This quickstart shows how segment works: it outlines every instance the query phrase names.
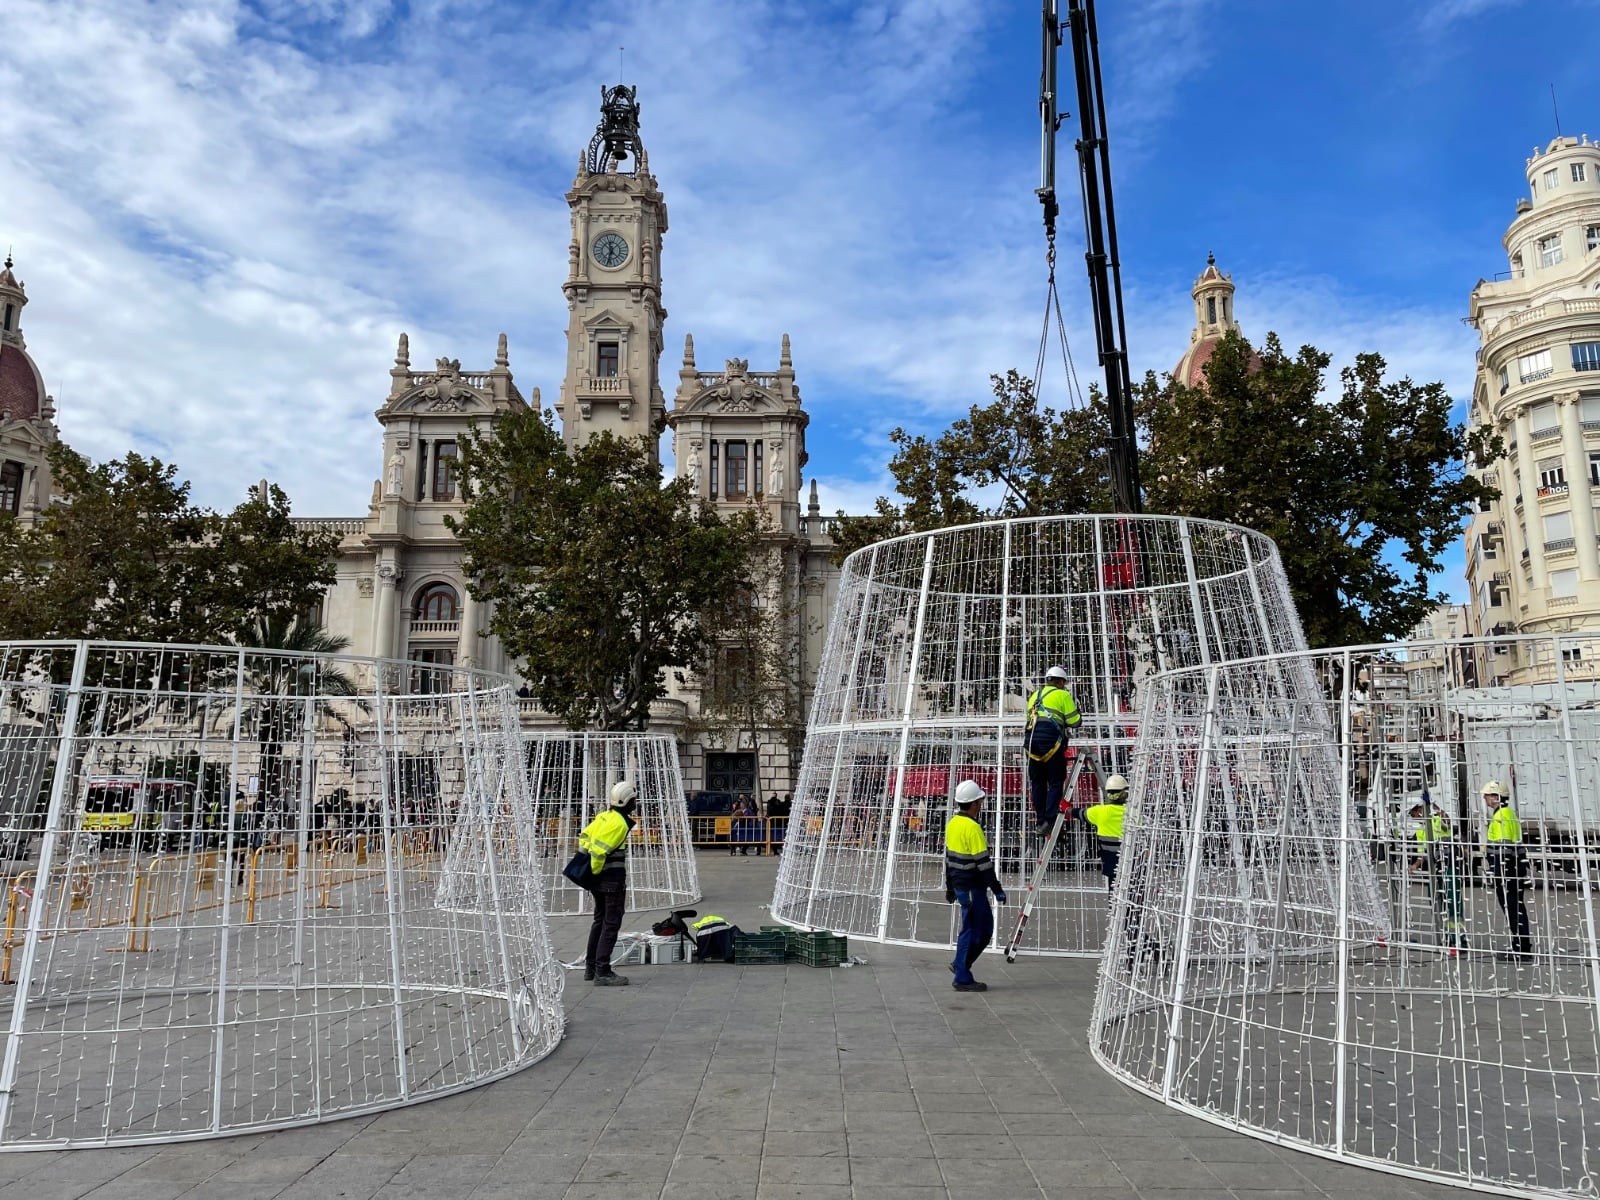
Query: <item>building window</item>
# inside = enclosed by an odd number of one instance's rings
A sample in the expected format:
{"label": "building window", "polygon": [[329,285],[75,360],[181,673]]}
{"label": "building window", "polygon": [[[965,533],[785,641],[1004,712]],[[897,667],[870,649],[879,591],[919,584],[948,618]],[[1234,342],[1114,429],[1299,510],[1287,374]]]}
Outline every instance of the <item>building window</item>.
{"label": "building window", "polygon": [[15,306],[10,303],[6,303],[4,310],[4,318],[3,327],[6,332],[12,331],[15,317]]}
{"label": "building window", "polygon": [[1544,538],[1547,544],[1571,540],[1573,536],[1572,529],[1572,519],[1570,511],[1546,514],[1543,519]]}
{"label": "building window", "polygon": [[748,473],[747,444],[742,441],[728,441],[725,447],[726,470],[725,481],[725,494],[727,499],[740,499],[746,496],[748,488]]}
{"label": "building window", "polygon": [[1543,186],[1547,192],[1553,190],[1558,186],[1559,180],[1559,175],[1557,169],[1551,169],[1544,172],[1543,177]]}
{"label": "building window", "polygon": [[710,442],[710,498],[714,500],[718,499],[719,479],[719,442],[713,438]]}
{"label": "building window", "polygon": [[1480,534],[1480,548],[1482,556],[1485,560],[1492,560],[1497,558],[1497,553],[1495,541],[1488,533]]}
{"label": "building window", "polygon": [[1574,568],[1550,572],[1550,593],[1552,598],[1576,596],[1578,571]]}
{"label": "building window", "polygon": [[1551,458],[1538,461],[1538,466],[1540,485],[1540,493],[1544,494],[1547,490],[1565,487],[1564,460],[1560,458]]}
{"label": "building window", "polygon": [[1600,451],[1590,451],[1588,456],[1590,486],[1600,487]]}
{"label": "building window", "polygon": [[[1518,361],[1520,383],[1527,383],[1545,378],[1553,374],[1553,359],[1549,348],[1530,354],[1519,356]],[[1535,432],[1544,427],[1539,424],[1539,414],[1535,411],[1533,423]],[[1553,404],[1551,408],[1553,414]]]}
{"label": "building window", "polygon": [[1503,396],[1507,391],[1509,387],[1509,368],[1503,365],[1499,370],[1499,394]]}
{"label": "building window", "polygon": [[619,373],[619,344],[612,342],[598,344],[597,376],[604,378],[615,378]]}
{"label": "building window", "polygon": [[1571,344],[1573,370],[1578,371],[1593,371],[1600,370],[1600,342],[1586,342]]}
{"label": "building window", "polygon": [[1575,163],[1571,165],[1571,178],[1573,182],[1585,182],[1586,178],[1586,168],[1584,163]]}
{"label": "building window", "polygon": [[432,499],[436,501],[449,501],[455,499],[455,483],[454,479],[457,448],[454,441],[442,441],[435,444],[432,480]]}
{"label": "building window", "polygon": [[1521,278],[1524,272],[1524,261],[1521,253],[1516,253],[1511,259],[1512,274],[1514,278]]}
{"label": "building window", "polygon": [[753,457],[753,489],[756,496],[764,495],[764,443],[759,439],[754,442]]}
{"label": "building window", "polygon": [[409,657],[416,666],[412,673],[412,691],[421,694],[447,693],[451,688],[450,672],[440,669],[453,666],[455,659],[455,649],[430,647],[424,648],[412,647]]}
{"label": "building window", "polygon": [[415,604],[414,619],[420,621],[458,621],[459,607],[458,594],[450,584],[439,582],[428,585],[418,593]]}
{"label": "building window", "polygon": [[1498,583],[1491,581],[1488,586],[1488,606],[1493,607],[1498,607],[1504,604],[1506,596],[1505,589]]}
{"label": "building window", "polygon": [[1225,295],[1222,299],[1222,315],[1225,322],[1231,320],[1230,299]]}
{"label": "building window", "polygon": [[419,502],[427,499],[428,471],[428,460],[429,442],[425,440],[419,440],[417,466],[415,474],[415,500]]}
{"label": "building window", "polygon": [[15,516],[19,514],[23,475],[23,468],[21,464],[13,461],[6,461],[0,467],[0,510]]}
{"label": "building window", "polygon": [[1207,297],[1207,320],[1209,324],[1217,324],[1217,309],[1215,297]]}
{"label": "building window", "polygon": [[1593,251],[1600,248],[1600,224],[1586,226],[1585,232],[1586,250]]}
{"label": "building window", "polygon": [[1561,651],[1562,661],[1565,663],[1574,663],[1582,661],[1583,654],[1581,645],[1572,647],[1562,647]]}
{"label": "building window", "polygon": [[1564,259],[1560,234],[1553,234],[1547,237],[1539,239],[1537,243],[1541,266],[1546,267],[1552,267],[1561,263]]}

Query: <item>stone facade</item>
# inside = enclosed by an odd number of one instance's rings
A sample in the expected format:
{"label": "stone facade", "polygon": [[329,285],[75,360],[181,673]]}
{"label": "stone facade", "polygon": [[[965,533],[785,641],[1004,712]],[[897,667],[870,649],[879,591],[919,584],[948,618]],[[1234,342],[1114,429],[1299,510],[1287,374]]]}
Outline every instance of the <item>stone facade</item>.
{"label": "stone facade", "polygon": [[[1471,632],[1480,635],[1526,632],[1556,633],[1600,628],[1600,392],[1600,145],[1584,138],[1558,137],[1525,161],[1530,197],[1521,199],[1503,241],[1510,269],[1492,281],[1480,280],[1470,296],[1470,321],[1481,335],[1470,420],[1498,429],[1508,454],[1481,474],[1502,496],[1471,517],[1466,534]],[[1552,664],[1523,662],[1516,647],[1508,646],[1491,656],[1492,677],[1482,685],[1538,683],[1552,672]],[[1600,678],[1600,664],[1575,660],[1563,664],[1568,678]]]}
{"label": "stone facade", "polygon": [[52,491],[48,452],[58,439],[53,398],[46,391],[42,375],[27,351],[22,329],[22,311],[28,302],[24,283],[15,277],[13,260],[8,253],[0,272],[0,511],[8,512],[27,526],[36,524],[51,501]]}
{"label": "stone facade", "polygon": [[[782,727],[740,731],[701,708],[702,679],[695,677],[653,708],[652,726],[677,736],[689,791],[791,792],[809,694],[818,666],[839,570],[831,563],[833,520],[822,516],[814,480],[805,512],[800,503],[806,423],[786,334],[775,371],[752,371],[744,360],[726,360],[720,371],[700,372],[689,336],[670,412],[658,370],[663,347],[662,248],[668,213],[637,132],[637,103],[629,89],[605,90],[600,128],[581,160],[568,198],[572,225],[567,279],[561,284],[569,309],[565,374],[555,406],[569,447],[602,431],[638,438],[664,426],[672,430],[675,474],[695,476],[701,495],[725,514],[752,505],[766,513],[769,593],[758,601],[780,617],[793,650],[794,706]],[[506,340],[501,334],[492,370],[463,370],[458,360],[439,358],[429,370],[413,370],[407,336],[401,333],[387,398],[375,413],[381,429],[380,471],[366,515],[301,521],[341,534],[338,578],[323,605],[322,622],[357,653],[516,671],[496,639],[485,634],[489,616],[469,595],[460,546],[443,522],[463,509],[449,466],[469,425],[518,406],[541,404],[538,387],[526,401],[512,377]],[[531,700],[523,701],[523,720],[530,729],[554,724]]]}

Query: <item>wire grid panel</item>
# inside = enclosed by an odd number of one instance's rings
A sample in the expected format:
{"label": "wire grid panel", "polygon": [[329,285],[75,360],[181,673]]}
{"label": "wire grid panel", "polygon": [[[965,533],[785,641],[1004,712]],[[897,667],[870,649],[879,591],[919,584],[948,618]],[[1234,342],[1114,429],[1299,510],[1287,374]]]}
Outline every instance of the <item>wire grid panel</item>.
{"label": "wire grid panel", "polygon": [[701,894],[676,741],[668,734],[632,732],[576,732],[529,735],[526,741],[526,757],[538,832],[539,871],[551,913],[592,912],[592,896],[566,879],[561,870],[578,850],[578,837],[585,825],[607,806],[611,785],[626,779],[637,788],[636,824],[627,842],[627,906],[630,912],[677,907],[697,901]]}
{"label": "wire grid panel", "polygon": [[[927,945],[953,945],[956,911],[944,901],[943,830],[956,783],[976,779],[994,798],[986,810],[991,842],[1004,883],[1018,891],[1040,848],[1028,803],[1027,759],[1022,743],[1028,697],[1051,665],[1063,665],[1083,719],[1072,746],[1089,750],[1102,774],[1130,771],[1139,695],[1158,670],[1304,647],[1276,549],[1268,538],[1232,525],[1167,517],[1081,516],[983,523],[894,539],[858,551],[846,560],[814,694],[806,748],[771,911],[781,920],[863,938]],[[1025,952],[1096,955],[1105,938],[1109,897],[1094,838],[1080,815],[1100,795],[1097,772],[1086,769],[1069,801],[1073,817],[1053,858],[1021,948]]]}
{"label": "wire grid panel", "polygon": [[0,1070],[0,1149],[155,1142],[273,1128],[393,1107],[467,1088],[529,1065],[553,1049],[563,1033],[562,986],[541,907],[534,828],[508,680],[416,664],[250,650],[90,643],[0,644],[0,845],[9,875],[0,959],[0,1018],[7,1032]]}
{"label": "wire grid panel", "polygon": [[[1459,1184],[1523,1194],[1592,1194],[1600,1177],[1600,970],[1595,893],[1600,810],[1599,637],[1566,635],[1481,642],[1404,643],[1230,663],[1165,675],[1151,691],[1140,736],[1123,860],[1090,1033],[1091,1048],[1107,1070],[1168,1103],[1244,1131],[1358,1163]],[[1491,855],[1482,787],[1492,779],[1509,786],[1526,848],[1522,855]],[[1540,682],[1494,688],[1469,687],[1498,656],[1515,655]]]}

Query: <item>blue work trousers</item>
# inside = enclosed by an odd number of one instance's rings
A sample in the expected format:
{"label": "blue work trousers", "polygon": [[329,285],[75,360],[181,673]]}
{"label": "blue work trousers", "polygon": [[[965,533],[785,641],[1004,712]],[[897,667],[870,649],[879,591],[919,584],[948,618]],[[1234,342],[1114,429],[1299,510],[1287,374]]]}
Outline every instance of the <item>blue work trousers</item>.
{"label": "blue work trousers", "polygon": [[961,910],[962,920],[953,963],[956,983],[970,983],[974,981],[971,968],[991,941],[994,929],[993,914],[986,888],[956,889],[956,896]]}
{"label": "blue work trousers", "polygon": [[1036,823],[1042,826],[1054,823],[1060,809],[1068,770],[1068,763],[1063,749],[1042,762],[1029,759],[1028,770],[1031,804]]}

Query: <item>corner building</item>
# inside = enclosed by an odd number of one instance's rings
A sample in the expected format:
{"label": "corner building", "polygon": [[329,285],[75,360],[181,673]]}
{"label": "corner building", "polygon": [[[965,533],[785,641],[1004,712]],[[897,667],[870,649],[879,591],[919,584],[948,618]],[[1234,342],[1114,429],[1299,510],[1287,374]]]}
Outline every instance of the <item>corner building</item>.
{"label": "corner building", "polygon": [[[1477,284],[1470,297],[1470,321],[1481,337],[1469,420],[1495,428],[1505,442],[1506,456],[1480,473],[1502,495],[1470,518],[1467,533],[1470,627],[1474,634],[1555,633],[1600,629],[1600,387],[1600,145],[1585,137],[1557,138],[1526,160],[1528,196],[1520,200],[1503,240],[1509,270]],[[1526,661],[1509,645],[1490,657],[1492,676],[1483,685],[1545,682],[1555,678],[1555,663]],[[1566,678],[1600,679],[1600,663],[1584,660],[1577,646],[1563,653]]]}
{"label": "corner building", "polygon": [[[771,594],[756,599],[786,621],[799,717],[780,728],[734,731],[701,711],[701,682],[713,671],[737,668],[724,653],[652,709],[651,727],[677,737],[688,789],[772,794],[792,791],[805,719],[839,573],[831,561],[833,520],[822,516],[814,480],[804,512],[800,503],[806,424],[787,334],[771,339],[780,349],[777,370],[752,369],[746,360],[724,359],[721,370],[701,371],[688,335],[670,411],[659,371],[664,344],[663,247],[668,211],[640,135],[635,91],[622,86],[603,90],[601,122],[580,159],[568,200],[571,220],[567,278],[560,284],[569,308],[565,371],[554,406],[569,449],[606,430],[619,437],[647,437],[664,425],[672,430],[676,474],[693,476],[702,497],[725,513],[753,505],[767,510]],[[430,367],[413,367],[407,334],[401,334],[385,400],[374,413],[382,429],[381,470],[365,515],[301,521],[341,535],[337,578],[318,617],[331,633],[349,638],[352,652],[438,664],[457,663],[517,673],[497,639],[484,635],[492,614],[470,598],[459,544],[444,522],[464,511],[453,469],[461,439],[472,425],[485,426],[505,411],[542,404],[539,387],[525,397],[512,376],[506,336],[500,334],[492,366],[485,371],[442,356]],[[557,726],[532,700],[522,700],[522,722],[529,730]]]}

